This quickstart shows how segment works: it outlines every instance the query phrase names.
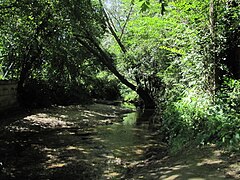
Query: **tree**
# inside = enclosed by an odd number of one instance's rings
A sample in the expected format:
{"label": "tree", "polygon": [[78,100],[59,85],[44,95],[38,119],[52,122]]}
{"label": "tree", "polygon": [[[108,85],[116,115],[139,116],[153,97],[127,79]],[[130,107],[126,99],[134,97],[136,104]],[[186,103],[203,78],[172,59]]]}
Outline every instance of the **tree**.
{"label": "tree", "polygon": [[[67,18],[59,14],[61,7],[59,2],[51,2],[43,0],[31,3],[27,0],[23,1],[5,2],[1,4],[1,20],[2,22],[0,31],[1,35],[0,39],[3,44],[1,51],[3,55],[2,62],[6,68],[11,67],[7,77],[12,77],[18,80],[18,93],[21,102],[22,97],[26,90],[25,86],[29,79],[34,79],[38,81],[48,81],[50,85],[48,86],[55,91],[56,87],[66,86],[66,89],[73,84],[78,85],[80,84],[88,89],[90,85],[86,85],[86,81],[92,82],[94,72],[99,68],[98,62],[83,48],[79,44],[71,34],[69,23]],[[92,61],[86,62],[89,58]],[[96,66],[91,66],[92,63]]]}
{"label": "tree", "polygon": [[[206,56],[205,63],[202,58],[200,62],[193,62],[197,56],[189,57],[196,45],[201,46],[204,51],[209,52],[205,45],[210,43],[203,40],[209,41],[209,35],[212,34],[212,44],[216,44],[217,40],[214,31],[218,34],[214,21],[218,20],[214,11],[211,15],[206,10],[209,6],[210,1],[206,0],[203,2],[169,1],[167,6],[166,1],[154,2],[156,1],[134,1],[130,0],[114,1],[116,3],[106,4],[98,0],[85,0],[80,3],[76,0],[67,0],[61,3],[57,1],[50,2],[45,0],[29,3],[29,0],[23,1],[7,1],[1,4],[2,15],[1,19],[3,22],[1,31],[4,49],[6,64],[7,67],[14,61],[15,76],[19,78],[19,86],[20,92],[23,87],[24,82],[32,75],[41,70],[47,70],[42,75],[45,77],[49,76],[54,77],[60,81],[70,81],[74,82],[79,76],[84,76],[80,70],[87,60],[89,64],[101,64],[106,67],[124,84],[139,95],[143,100],[145,104],[145,108],[154,108],[158,103],[159,97],[161,96],[166,84],[172,84],[165,79],[176,81],[176,84],[180,84],[180,78],[186,88],[190,87],[191,81],[202,78],[201,83],[210,82],[209,80],[205,81],[207,76],[215,82],[218,77],[213,80],[211,73],[215,71],[220,64],[209,60],[218,59],[219,54],[215,54],[214,57],[208,57],[210,53]],[[208,23],[209,18],[212,23],[209,30]],[[196,52],[196,54],[202,57],[203,53]],[[175,74],[171,78],[166,73]],[[202,63],[208,69],[204,71]],[[215,67],[213,71],[207,67]],[[185,64],[191,64],[189,68]],[[203,31],[204,28],[210,31]],[[171,68],[175,73],[170,72]],[[196,72],[191,70],[196,68]],[[62,74],[67,74],[63,78]],[[211,89],[216,89],[211,85]],[[179,65],[178,69],[174,66]],[[198,68],[193,67],[195,64]],[[15,29],[19,30],[17,33]]]}
{"label": "tree", "polygon": [[[10,43],[5,45],[7,55],[10,59],[7,63],[14,62],[14,66],[16,77],[19,77],[19,94],[23,91],[25,81],[37,71],[51,67],[57,63],[58,69],[48,72],[59,72],[60,78],[64,71],[65,66],[77,67],[77,61],[71,65],[68,60],[70,54],[74,54],[74,58],[78,58],[75,52],[77,48],[80,54],[86,54],[87,58],[95,61],[96,59],[111,71],[120,81],[131,89],[137,92],[143,100],[145,104],[145,108],[154,108],[156,103],[151,92],[151,88],[150,77],[143,76],[139,73],[129,79],[120,72],[118,67],[116,59],[118,55],[108,52],[108,50],[103,48],[102,44],[102,40],[107,31],[112,34],[123,53],[122,55],[127,57],[127,49],[122,40],[125,29],[133,8],[133,0],[131,3],[131,8],[120,32],[116,32],[113,22],[103,5],[100,1],[85,0],[80,3],[75,0],[69,0],[62,2],[51,2],[43,0],[36,2],[30,3],[26,0],[20,2],[18,1],[2,3],[3,13],[2,20],[4,21],[2,34],[7,35],[6,43]],[[12,36],[7,33],[12,32],[16,29],[20,30]],[[94,56],[95,60],[87,55],[86,50]],[[72,76],[76,69],[71,68],[70,75]],[[68,48],[63,45],[68,43]],[[13,11],[13,17],[9,16]],[[79,58],[84,60],[84,57]],[[12,52],[15,54],[11,56]],[[47,49],[52,51],[47,51]]]}
{"label": "tree", "polygon": [[[109,53],[104,49],[102,48],[101,44],[101,40],[98,36],[98,32],[96,32],[96,29],[103,32],[105,32],[107,27],[109,31],[113,36],[117,42],[123,53],[126,53],[126,48],[115,31],[110,19],[107,14],[101,2],[100,4],[96,2],[86,1],[87,7],[84,8],[77,5],[76,1],[68,1],[68,3],[64,5],[63,9],[67,15],[71,20],[71,26],[73,30],[73,36],[75,36],[78,42],[84,47],[91,53],[118,78],[121,82],[134,91],[136,91],[138,95],[142,98],[147,109],[151,109],[155,107],[155,103],[153,98],[150,94],[148,87],[143,88],[139,83],[141,81],[137,80],[133,83],[131,82],[118,71],[115,62],[114,56]],[[78,16],[83,14],[85,16]],[[73,13],[77,11],[79,13]]]}

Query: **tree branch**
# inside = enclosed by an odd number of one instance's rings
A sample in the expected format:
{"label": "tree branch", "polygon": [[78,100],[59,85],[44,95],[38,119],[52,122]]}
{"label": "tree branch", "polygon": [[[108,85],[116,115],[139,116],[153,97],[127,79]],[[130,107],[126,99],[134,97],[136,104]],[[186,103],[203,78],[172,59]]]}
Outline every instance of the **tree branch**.
{"label": "tree branch", "polygon": [[125,53],[127,52],[127,51],[125,47],[118,36],[117,35],[112,25],[111,24],[110,20],[106,12],[101,0],[99,0],[99,2],[102,8],[105,19],[109,29],[112,34],[120,47],[124,54]]}
{"label": "tree branch", "polygon": [[124,24],[121,32],[120,38],[121,40],[124,33],[126,26],[130,18],[131,13],[132,13],[134,2],[134,0],[132,0],[131,3],[130,9],[128,13],[127,18]]}
{"label": "tree branch", "polygon": [[[87,39],[91,42],[86,42],[83,38],[82,36],[75,34],[73,35],[75,36],[77,41],[81,44],[91,53],[101,61],[116,77],[124,84],[130,88],[134,91],[137,91],[137,87],[126,79],[123,75],[121,75],[114,65],[113,62],[114,62],[113,58],[106,53],[98,44],[91,36],[88,36]],[[93,48],[94,47],[96,48]]]}

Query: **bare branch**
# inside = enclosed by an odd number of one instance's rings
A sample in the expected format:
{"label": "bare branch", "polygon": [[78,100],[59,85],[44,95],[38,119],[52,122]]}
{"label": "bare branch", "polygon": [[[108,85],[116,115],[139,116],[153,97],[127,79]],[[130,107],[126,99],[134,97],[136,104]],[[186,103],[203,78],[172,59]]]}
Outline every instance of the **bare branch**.
{"label": "bare branch", "polygon": [[127,16],[125,23],[124,23],[120,37],[121,40],[124,33],[126,26],[130,18],[131,14],[133,10],[134,0],[131,1],[130,9]]}
{"label": "bare branch", "polygon": [[101,1],[102,0],[99,0],[99,2],[102,7],[103,13],[107,24],[110,31],[114,37],[120,47],[123,52],[124,53],[128,52],[127,51],[125,47],[118,36],[117,35],[115,30],[114,29],[114,28],[111,23],[110,19],[107,14],[105,10]]}
{"label": "bare branch", "polygon": [[[120,20],[112,12],[106,10],[107,14],[109,14],[109,17],[112,17],[117,23],[121,30],[122,29]],[[112,19],[110,18],[110,19]],[[112,23],[114,23],[112,22]],[[112,21],[112,20],[111,20]]]}

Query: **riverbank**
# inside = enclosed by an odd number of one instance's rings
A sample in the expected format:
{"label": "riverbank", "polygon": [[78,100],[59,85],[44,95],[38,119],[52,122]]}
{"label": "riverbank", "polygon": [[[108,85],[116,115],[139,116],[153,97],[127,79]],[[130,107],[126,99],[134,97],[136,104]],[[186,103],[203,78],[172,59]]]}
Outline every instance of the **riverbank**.
{"label": "riverbank", "polygon": [[129,109],[111,105],[93,104],[94,105],[76,106],[60,106],[51,108],[41,109],[15,116],[9,119],[5,118],[0,128],[0,179],[71,179],[75,180],[88,179],[92,180],[99,179],[170,179],[235,179],[240,179],[240,155],[236,153],[229,153],[219,149],[213,145],[209,146],[187,148],[175,155],[168,155],[167,145],[158,141],[158,136],[150,127],[147,122],[135,123],[138,118],[138,114]]}
{"label": "riverbank", "polygon": [[126,179],[136,180],[139,179],[147,179],[176,180],[185,180],[189,179],[194,180],[219,180],[228,179],[226,180],[240,179],[240,153],[231,153],[218,148],[214,145],[209,145],[202,147],[189,147],[174,155],[167,156],[160,158],[156,157],[152,159],[148,159],[132,168],[127,175]]}

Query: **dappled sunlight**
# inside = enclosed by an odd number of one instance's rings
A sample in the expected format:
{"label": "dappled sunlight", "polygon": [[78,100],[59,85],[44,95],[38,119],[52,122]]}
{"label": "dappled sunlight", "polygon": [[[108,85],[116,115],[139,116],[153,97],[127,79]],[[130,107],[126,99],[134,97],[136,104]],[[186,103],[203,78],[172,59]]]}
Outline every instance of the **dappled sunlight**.
{"label": "dappled sunlight", "polygon": [[60,115],[60,117],[55,117],[48,114],[42,113],[36,113],[38,114],[34,114],[26,117],[23,119],[30,122],[29,123],[33,124],[33,125],[42,127],[43,129],[44,127],[48,128],[53,127],[51,128],[58,127],[66,127],[70,125],[70,124],[62,120],[63,119],[68,117],[64,115]]}
{"label": "dappled sunlight", "polygon": [[218,159],[213,159],[215,160],[211,159],[203,159],[203,161],[198,163],[197,162],[197,166],[203,166],[210,165],[214,165],[217,164],[215,165],[222,163],[223,163],[223,161]]}
{"label": "dappled sunlight", "polygon": [[51,164],[51,165],[47,167],[47,169],[58,168],[62,168],[60,167],[66,166],[66,163],[59,163],[55,164]]}
{"label": "dappled sunlight", "polygon": [[167,176],[163,175],[165,176],[159,177],[166,180],[173,180],[178,178],[182,175],[174,174],[176,175]]}
{"label": "dappled sunlight", "polygon": [[48,160],[44,163],[46,167],[46,169],[50,169],[59,168],[66,166],[69,164],[75,163],[79,163],[84,162],[84,163],[88,162],[85,155],[86,155],[90,154],[90,150],[88,150],[82,147],[78,146],[65,146],[67,147],[56,148],[58,149],[52,148],[44,148],[44,153],[45,151]]}
{"label": "dappled sunlight", "polygon": [[[80,177],[91,177],[98,176],[107,179],[122,177],[122,173],[126,171],[128,167],[138,163],[148,147],[148,143],[152,137],[147,135],[149,130],[135,127],[136,115],[132,114],[125,116],[123,120],[121,113],[128,112],[120,107],[100,105],[94,104],[86,107],[80,106],[55,107],[36,111],[14,122],[5,128],[6,133],[14,139],[11,142],[8,146],[12,148],[8,156],[14,157],[6,160],[1,160],[6,168],[6,176],[19,177],[24,173],[24,177],[28,179],[29,177],[34,178],[38,175],[44,178],[56,179],[71,175],[77,179]],[[18,163],[23,164],[33,152],[39,154],[36,158],[35,163],[28,166],[29,171],[26,171],[25,164],[20,167],[15,167]],[[24,156],[13,156],[16,150]],[[34,171],[35,175],[29,172],[31,168]],[[18,137],[12,134],[18,132]],[[35,166],[39,169],[34,170]],[[4,142],[8,145],[10,142]],[[128,117],[132,117],[130,121]]]}
{"label": "dappled sunlight", "polygon": [[138,149],[134,150],[135,154],[140,155],[142,155],[144,152],[145,151],[141,149]]}
{"label": "dappled sunlight", "polygon": [[122,174],[118,173],[119,172],[112,172],[108,170],[104,171],[104,172],[103,176],[107,179],[113,179]]}
{"label": "dappled sunlight", "polygon": [[[236,173],[236,168],[233,174],[226,174],[224,176],[224,171],[229,168],[226,161],[224,160],[226,157],[223,152],[224,151],[215,150],[215,147],[209,147],[207,148],[195,148],[186,152],[182,152],[173,156],[169,157],[165,157],[160,159],[156,159],[155,161],[144,161],[133,167],[136,169],[132,169],[130,174],[132,175],[137,170],[138,173],[136,175],[130,176],[126,179],[142,179],[149,180],[147,179],[176,180],[209,180],[238,179],[232,177],[237,177],[234,173]],[[229,169],[228,171],[230,173],[232,172]]]}
{"label": "dappled sunlight", "polygon": [[[0,159],[4,167],[4,177],[27,179],[61,179],[71,176],[75,179],[131,179],[131,175],[135,179],[207,179],[223,179],[224,177],[220,175],[221,169],[226,168],[225,160],[222,156],[223,151],[210,151],[206,153],[201,152],[196,156],[196,152],[188,153],[189,157],[181,155],[182,158],[177,157],[173,159],[166,157],[166,145],[157,141],[156,134],[149,130],[149,123],[136,123],[137,113],[131,113],[113,118],[117,113],[108,111],[105,105],[101,111],[99,105],[95,105],[92,111],[91,107],[54,107],[52,111],[49,109],[45,109],[26,116],[4,127],[4,133],[1,134],[0,144],[0,152],[6,155]],[[229,176],[233,175],[236,176],[236,171],[230,172]],[[228,169],[234,168],[240,164],[236,164]],[[99,113],[94,112],[99,108]],[[170,164],[165,163],[170,161]]]}
{"label": "dappled sunlight", "polygon": [[105,113],[101,113],[93,111],[85,110],[84,111],[84,117],[101,117],[105,118],[103,117],[110,118],[115,118],[118,116],[114,115],[113,115]]}

